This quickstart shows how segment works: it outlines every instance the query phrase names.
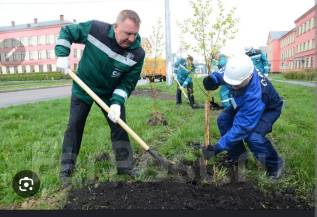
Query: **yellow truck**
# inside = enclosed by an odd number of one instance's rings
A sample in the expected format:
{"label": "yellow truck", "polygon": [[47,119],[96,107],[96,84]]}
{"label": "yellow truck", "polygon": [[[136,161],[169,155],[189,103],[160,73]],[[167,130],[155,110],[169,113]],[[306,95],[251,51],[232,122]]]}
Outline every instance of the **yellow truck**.
{"label": "yellow truck", "polygon": [[165,59],[160,58],[156,58],[156,60],[153,58],[145,58],[143,67],[142,71],[141,76],[143,79],[147,79],[147,78],[151,81],[149,82],[153,82],[156,80],[154,79],[159,79],[162,83],[162,81],[166,81],[166,63]]}

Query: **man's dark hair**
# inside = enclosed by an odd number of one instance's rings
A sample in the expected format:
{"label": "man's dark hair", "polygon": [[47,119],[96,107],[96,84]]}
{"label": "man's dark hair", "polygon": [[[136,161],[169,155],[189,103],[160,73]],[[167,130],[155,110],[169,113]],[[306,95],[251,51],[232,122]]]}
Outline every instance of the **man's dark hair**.
{"label": "man's dark hair", "polygon": [[188,55],[187,60],[193,61],[193,57],[190,55]]}

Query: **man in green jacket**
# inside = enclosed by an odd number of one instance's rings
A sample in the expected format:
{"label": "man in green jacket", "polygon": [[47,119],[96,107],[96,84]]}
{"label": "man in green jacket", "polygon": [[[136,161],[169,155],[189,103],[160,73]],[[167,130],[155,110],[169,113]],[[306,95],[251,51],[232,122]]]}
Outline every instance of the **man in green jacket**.
{"label": "man in green jacket", "polygon": [[[112,147],[114,152],[118,174],[127,174],[131,176],[136,175],[133,169],[133,154],[127,133],[116,123],[119,117],[125,121],[125,102],[135,88],[139,79],[144,60],[145,53],[141,46],[141,40],[138,33],[140,25],[140,18],[136,12],[129,10],[124,10],[119,13],[115,24],[110,24],[98,21],[90,21],[82,23],[69,25],[62,27],[59,37],[56,43],[55,51],[57,58],[56,68],[65,73],[67,68],[69,68],[68,57],[72,43],[79,43],[86,44],[78,67],[77,74],[106,104],[110,105],[110,111],[108,114],[102,110],[111,130],[111,135]],[[61,181],[64,186],[70,184],[70,178],[75,168],[77,156],[79,152],[86,120],[94,100],[79,86],[74,82],[72,86],[72,91],[69,120],[67,128],[64,135],[60,175]]]}

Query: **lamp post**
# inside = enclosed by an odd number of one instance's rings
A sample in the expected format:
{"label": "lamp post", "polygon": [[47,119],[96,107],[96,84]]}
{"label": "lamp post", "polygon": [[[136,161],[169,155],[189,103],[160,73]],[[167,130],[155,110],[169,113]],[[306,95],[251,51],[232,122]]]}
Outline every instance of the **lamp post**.
{"label": "lamp post", "polygon": [[167,83],[168,85],[172,85],[173,80],[172,77],[172,63],[171,44],[171,36],[170,29],[171,31],[170,24],[170,15],[169,0],[165,0],[165,38],[166,44],[165,42],[166,48],[166,75]]}

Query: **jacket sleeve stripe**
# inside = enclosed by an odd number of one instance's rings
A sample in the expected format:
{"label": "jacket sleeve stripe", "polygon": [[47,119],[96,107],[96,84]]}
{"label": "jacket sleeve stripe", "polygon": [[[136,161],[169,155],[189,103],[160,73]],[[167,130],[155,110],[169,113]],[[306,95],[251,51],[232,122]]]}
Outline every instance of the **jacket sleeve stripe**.
{"label": "jacket sleeve stripe", "polygon": [[66,47],[71,48],[71,44],[68,40],[64,39],[58,39],[56,43],[56,45],[60,45]]}
{"label": "jacket sleeve stripe", "polygon": [[114,94],[116,94],[124,98],[124,100],[126,100],[128,95],[129,94],[125,93],[127,92],[121,89],[115,89],[113,93]]}

